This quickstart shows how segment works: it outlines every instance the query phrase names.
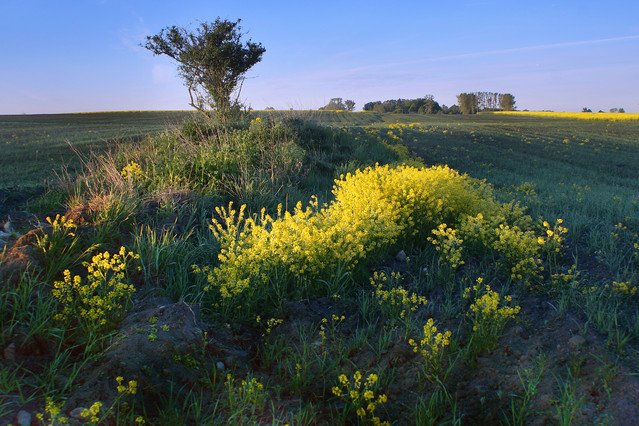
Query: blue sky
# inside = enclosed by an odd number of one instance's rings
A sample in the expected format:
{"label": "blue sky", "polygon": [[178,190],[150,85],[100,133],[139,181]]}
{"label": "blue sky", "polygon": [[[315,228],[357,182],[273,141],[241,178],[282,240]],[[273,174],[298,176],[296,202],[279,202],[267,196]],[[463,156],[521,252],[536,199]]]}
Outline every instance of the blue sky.
{"label": "blue sky", "polygon": [[573,111],[588,107],[594,111],[622,107],[628,112],[639,112],[639,3],[633,0],[619,1],[428,1],[265,1],[59,0],[3,0],[0,9],[0,114],[75,112],[96,111],[189,109],[187,92],[176,72],[176,67],[168,58],[154,56],[138,44],[168,25],[188,26],[220,17],[231,20],[242,19],[241,27],[253,41],[262,43],[266,49],[262,62],[249,71],[240,99],[257,110],[270,106],[280,109],[318,109],[334,97],[354,100],[358,111],[368,101],[420,97],[431,93],[440,104],[453,105],[460,92],[488,91],[514,94],[519,109]]}

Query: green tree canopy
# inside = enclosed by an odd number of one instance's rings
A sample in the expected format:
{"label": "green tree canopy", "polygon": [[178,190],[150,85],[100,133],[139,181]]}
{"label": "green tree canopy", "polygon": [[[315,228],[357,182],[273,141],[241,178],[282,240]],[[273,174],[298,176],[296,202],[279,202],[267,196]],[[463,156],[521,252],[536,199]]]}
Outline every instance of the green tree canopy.
{"label": "green tree canopy", "polygon": [[504,110],[505,111],[512,111],[516,109],[515,104],[515,98],[512,94],[508,93],[504,94],[500,94],[499,97],[499,103],[500,109]]}
{"label": "green tree canopy", "polygon": [[[202,22],[195,32],[191,32],[185,28],[174,26],[163,29],[159,34],[147,37],[143,46],[157,55],[165,54],[178,62],[178,71],[188,89],[191,101],[190,105],[207,115],[209,109],[213,109],[222,121],[226,120],[232,108],[239,106],[239,93],[247,71],[260,61],[265,49],[260,43],[254,43],[250,40],[245,43],[241,41],[243,35],[239,26],[240,20],[233,22],[217,18],[214,23]],[[232,95],[237,89],[237,94],[233,100]]]}
{"label": "green tree canopy", "polygon": [[476,93],[460,93],[457,97],[459,108],[463,114],[475,114],[478,110],[478,99]]}
{"label": "green tree canopy", "polygon": [[343,101],[342,98],[332,98],[328,104],[323,107],[318,108],[321,110],[342,110],[342,111],[347,109],[347,107]]}

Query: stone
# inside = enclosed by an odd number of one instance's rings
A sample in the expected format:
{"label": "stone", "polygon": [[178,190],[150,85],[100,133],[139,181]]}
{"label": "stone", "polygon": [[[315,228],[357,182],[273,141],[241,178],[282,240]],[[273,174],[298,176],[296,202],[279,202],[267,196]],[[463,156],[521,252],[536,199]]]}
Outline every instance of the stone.
{"label": "stone", "polygon": [[30,426],[32,418],[31,414],[28,412],[24,410],[20,410],[17,415],[16,418],[16,423],[21,426]]}
{"label": "stone", "polygon": [[89,419],[89,417],[82,416],[82,412],[88,409],[85,407],[78,407],[69,412],[70,417],[71,417],[78,420],[82,422],[87,422]]}
{"label": "stone", "polygon": [[9,235],[9,236],[14,233],[16,232],[14,228],[11,223],[10,218],[3,226],[3,232]]}
{"label": "stone", "polygon": [[572,349],[577,349],[581,347],[585,344],[585,340],[582,336],[578,335],[574,335],[576,336],[571,337],[568,342],[568,346]]}
{"label": "stone", "polygon": [[520,336],[523,332],[524,330],[522,326],[516,325],[518,326],[513,326],[510,331],[510,333],[514,336]]}
{"label": "stone", "polygon": [[219,371],[224,371],[225,367],[225,364],[221,361],[220,361],[216,363],[216,366]]}
{"label": "stone", "polygon": [[401,250],[396,254],[395,259],[399,262],[405,263],[407,261],[408,257],[405,252],[404,250]]}

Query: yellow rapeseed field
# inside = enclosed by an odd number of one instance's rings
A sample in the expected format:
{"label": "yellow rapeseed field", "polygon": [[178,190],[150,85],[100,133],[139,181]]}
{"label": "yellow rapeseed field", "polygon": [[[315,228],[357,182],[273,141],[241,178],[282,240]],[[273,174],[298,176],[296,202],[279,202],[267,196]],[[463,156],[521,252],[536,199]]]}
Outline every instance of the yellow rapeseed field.
{"label": "yellow rapeseed field", "polygon": [[639,113],[595,113],[573,112],[562,112],[540,111],[497,111],[493,112],[486,112],[481,114],[487,114],[519,116],[545,117],[548,118],[562,118],[588,120],[599,120],[622,121],[630,121],[639,120]]}

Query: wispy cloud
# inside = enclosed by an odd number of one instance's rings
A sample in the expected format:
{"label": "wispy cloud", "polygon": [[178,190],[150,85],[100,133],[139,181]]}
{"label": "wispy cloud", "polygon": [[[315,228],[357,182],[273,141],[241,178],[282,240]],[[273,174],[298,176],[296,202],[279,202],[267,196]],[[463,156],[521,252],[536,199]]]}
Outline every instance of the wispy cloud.
{"label": "wispy cloud", "polygon": [[532,51],[538,51],[563,48],[627,41],[639,40],[639,35],[631,35],[629,36],[616,37],[590,40],[586,40],[565,42],[512,48],[463,53],[459,54],[419,59],[416,60],[375,64],[342,70],[342,74],[346,76],[369,71],[430,63],[431,62],[441,62],[461,59],[490,56],[514,54]]}
{"label": "wispy cloud", "polygon": [[492,55],[518,53],[530,51],[544,50],[568,47],[588,45],[614,42],[634,40],[639,40],[639,35],[631,35],[633,36],[628,36],[608,38],[592,40],[587,40],[568,42],[556,43],[540,45],[519,47],[515,48],[476,52],[432,58],[414,62],[423,62],[445,60]]}

